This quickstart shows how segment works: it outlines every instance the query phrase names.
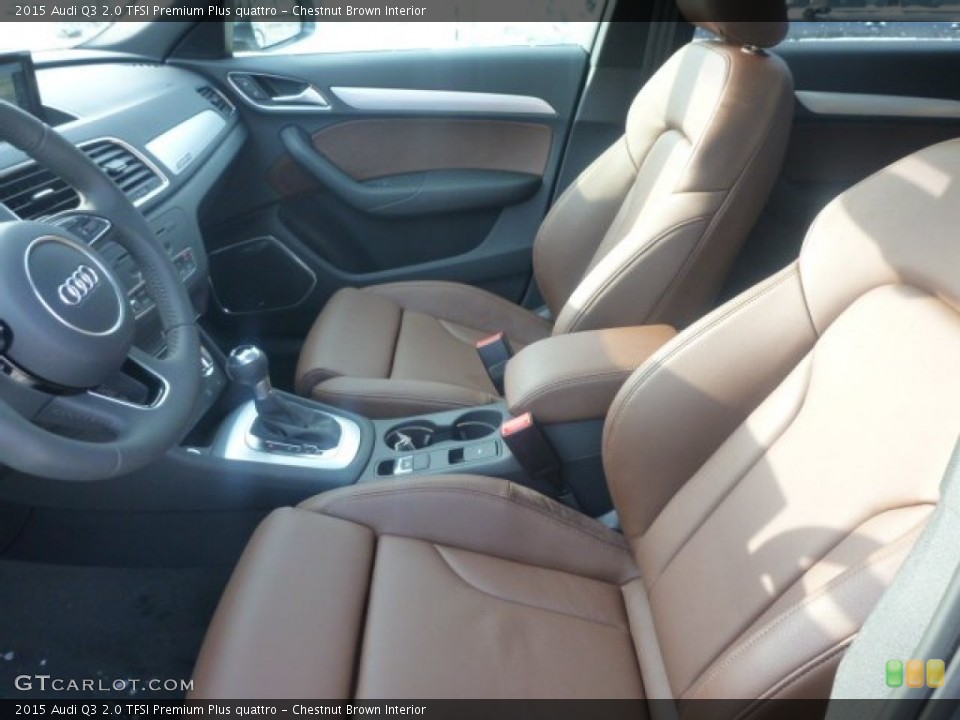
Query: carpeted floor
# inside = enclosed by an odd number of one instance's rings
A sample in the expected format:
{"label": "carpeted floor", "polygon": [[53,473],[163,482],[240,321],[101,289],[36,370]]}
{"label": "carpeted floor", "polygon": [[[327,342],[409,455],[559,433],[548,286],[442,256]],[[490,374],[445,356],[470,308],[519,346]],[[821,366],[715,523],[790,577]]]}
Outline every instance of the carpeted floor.
{"label": "carpeted floor", "polygon": [[[135,692],[131,686],[104,694],[99,688],[111,686],[114,680],[188,680],[205,631],[232,568],[143,568],[60,565],[2,560],[0,564],[0,697],[58,698],[63,699],[114,698],[118,700],[175,698],[184,696],[180,689],[152,691],[144,686]],[[93,692],[70,692],[40,691],[40,680],[34,678],[32,691],[19,693],[14,682],[19,675],[47,675],[67,681],[89,679],[95,683]]]}

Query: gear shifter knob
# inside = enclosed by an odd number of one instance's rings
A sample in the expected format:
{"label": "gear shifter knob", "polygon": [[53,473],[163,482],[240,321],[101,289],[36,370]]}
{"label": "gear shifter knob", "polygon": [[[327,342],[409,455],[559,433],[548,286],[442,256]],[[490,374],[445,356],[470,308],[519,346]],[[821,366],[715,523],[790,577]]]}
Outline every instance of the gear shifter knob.
{"label": "gear shifter knob", "polygon": [[262,400],[270,395],[271,389],[269,374],[269,365],[267,356],[260,348],[254,345],[242,345],[237,347],[230,353],[227,364],[227,373],[232,380],[240,385],[251,388],[256,399]]}

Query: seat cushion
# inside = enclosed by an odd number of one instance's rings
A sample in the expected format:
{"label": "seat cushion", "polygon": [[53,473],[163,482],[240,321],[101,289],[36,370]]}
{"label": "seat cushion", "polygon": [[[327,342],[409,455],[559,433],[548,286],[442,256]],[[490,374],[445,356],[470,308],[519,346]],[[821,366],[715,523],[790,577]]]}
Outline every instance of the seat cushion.
{"label": "seat cushion", "polygon": [[271,514],[257,529],[231,578],[206,637],[204,650],[194,672],[196,694],[206,698],[269,699],[327,697],[346,697],[351,689],[366,596],[375,548],[374,533],[354,523],[284,508]]}
{"label": "seat cushion", "polygon": [[[297,508],[276,511],[261,525],[244,554],[219,607],[195,670],[192,699],[233,698],[501,698],[642,697],[643,686],[620,583],[637,575],[625,545],[615,533],[532,492],[503,481],[453,476],[402,484],[379,484],[328,495]],[[455,521],[437,524],[435,515],[398,512],[395,506],[408,507],[408,499]],[[469,522],[455,522],[457,516],[500,530],[492,538],[476,532]],[[577,571],[587,558],[596,558],[591,577]],[[523,542],[531,534],[544,537],[539,546]],[[343,517],[366,518],[364,525]]]}
{"label": "seat cushion", "polygon": [[611,584],[414,539],[386,536],[378,539],[356,694],[360,698],[641,698],[642,685],[620,587]]}
{"label": "seat cushion", "polygon": [[373,417],[396,417],[487,404],[500,398],[474,348],[475,341],[502,330],[515,351],[550,334],[549,323],[502,298],[470,286],[441,282],[418,282],[376,286],[364,289],[343,288],[330,299],[306,339],[297,371],[297,390],[300,394]]}

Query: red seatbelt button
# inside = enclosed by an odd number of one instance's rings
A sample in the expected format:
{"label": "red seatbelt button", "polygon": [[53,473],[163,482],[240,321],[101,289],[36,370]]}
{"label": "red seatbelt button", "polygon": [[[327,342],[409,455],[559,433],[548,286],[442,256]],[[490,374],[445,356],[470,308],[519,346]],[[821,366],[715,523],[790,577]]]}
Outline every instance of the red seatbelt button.
{"label": "red seatbelt button", "polygon": [[501,434],[504,438],[515,435],[528,429],[533,426],[533,418],[531,413],[527,412],[520,416],[512,419],[503,423],[501,429]]}

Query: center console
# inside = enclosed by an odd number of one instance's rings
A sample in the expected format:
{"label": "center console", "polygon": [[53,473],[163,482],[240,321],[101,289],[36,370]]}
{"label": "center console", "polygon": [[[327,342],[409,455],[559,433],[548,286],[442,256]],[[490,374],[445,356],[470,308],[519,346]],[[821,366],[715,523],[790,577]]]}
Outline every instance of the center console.
{"label": "center console", "polygon": [[[524,484],[597,517],[611,509],[600,454],[605,413],[625,379],[675,334],[671,327],[655,326],[589,332],[551,338],[530,346],[509,361],[505,380],[506,398],[498,403],[404,418],[371,419],[276,390],[271,386],[266,355],[255,346],[240,346],[222,361],[223,371],[232,380],[224,413],[214,424],[211,434],[185,450],[214,469],[217,476],[257,476],[259,489],[274,484],[293,489],[303,497],[334,488],[375,481],[400,482],[411,477],[446,474],[473,474],[502,478]],[[512,433],[518,422],[527,422],[521,439]]]}
{"label": "center console", "polygon": [[501,425],[512,417],[505,403],[467,410],[441,412],[418,418],[371,420],[279,391],[271,387],[266,355],[254,346],[240,346],[226,360],[226,371],[236,387],[254,398],[240,403],[221,423],[209,447],[193,450],[224,461],[261,464],[275,470],[306,470],[327,478],[337,477],[336,484],[403,478],[410,475],[469,473],[524,480],[524,472],[499,434]]}

